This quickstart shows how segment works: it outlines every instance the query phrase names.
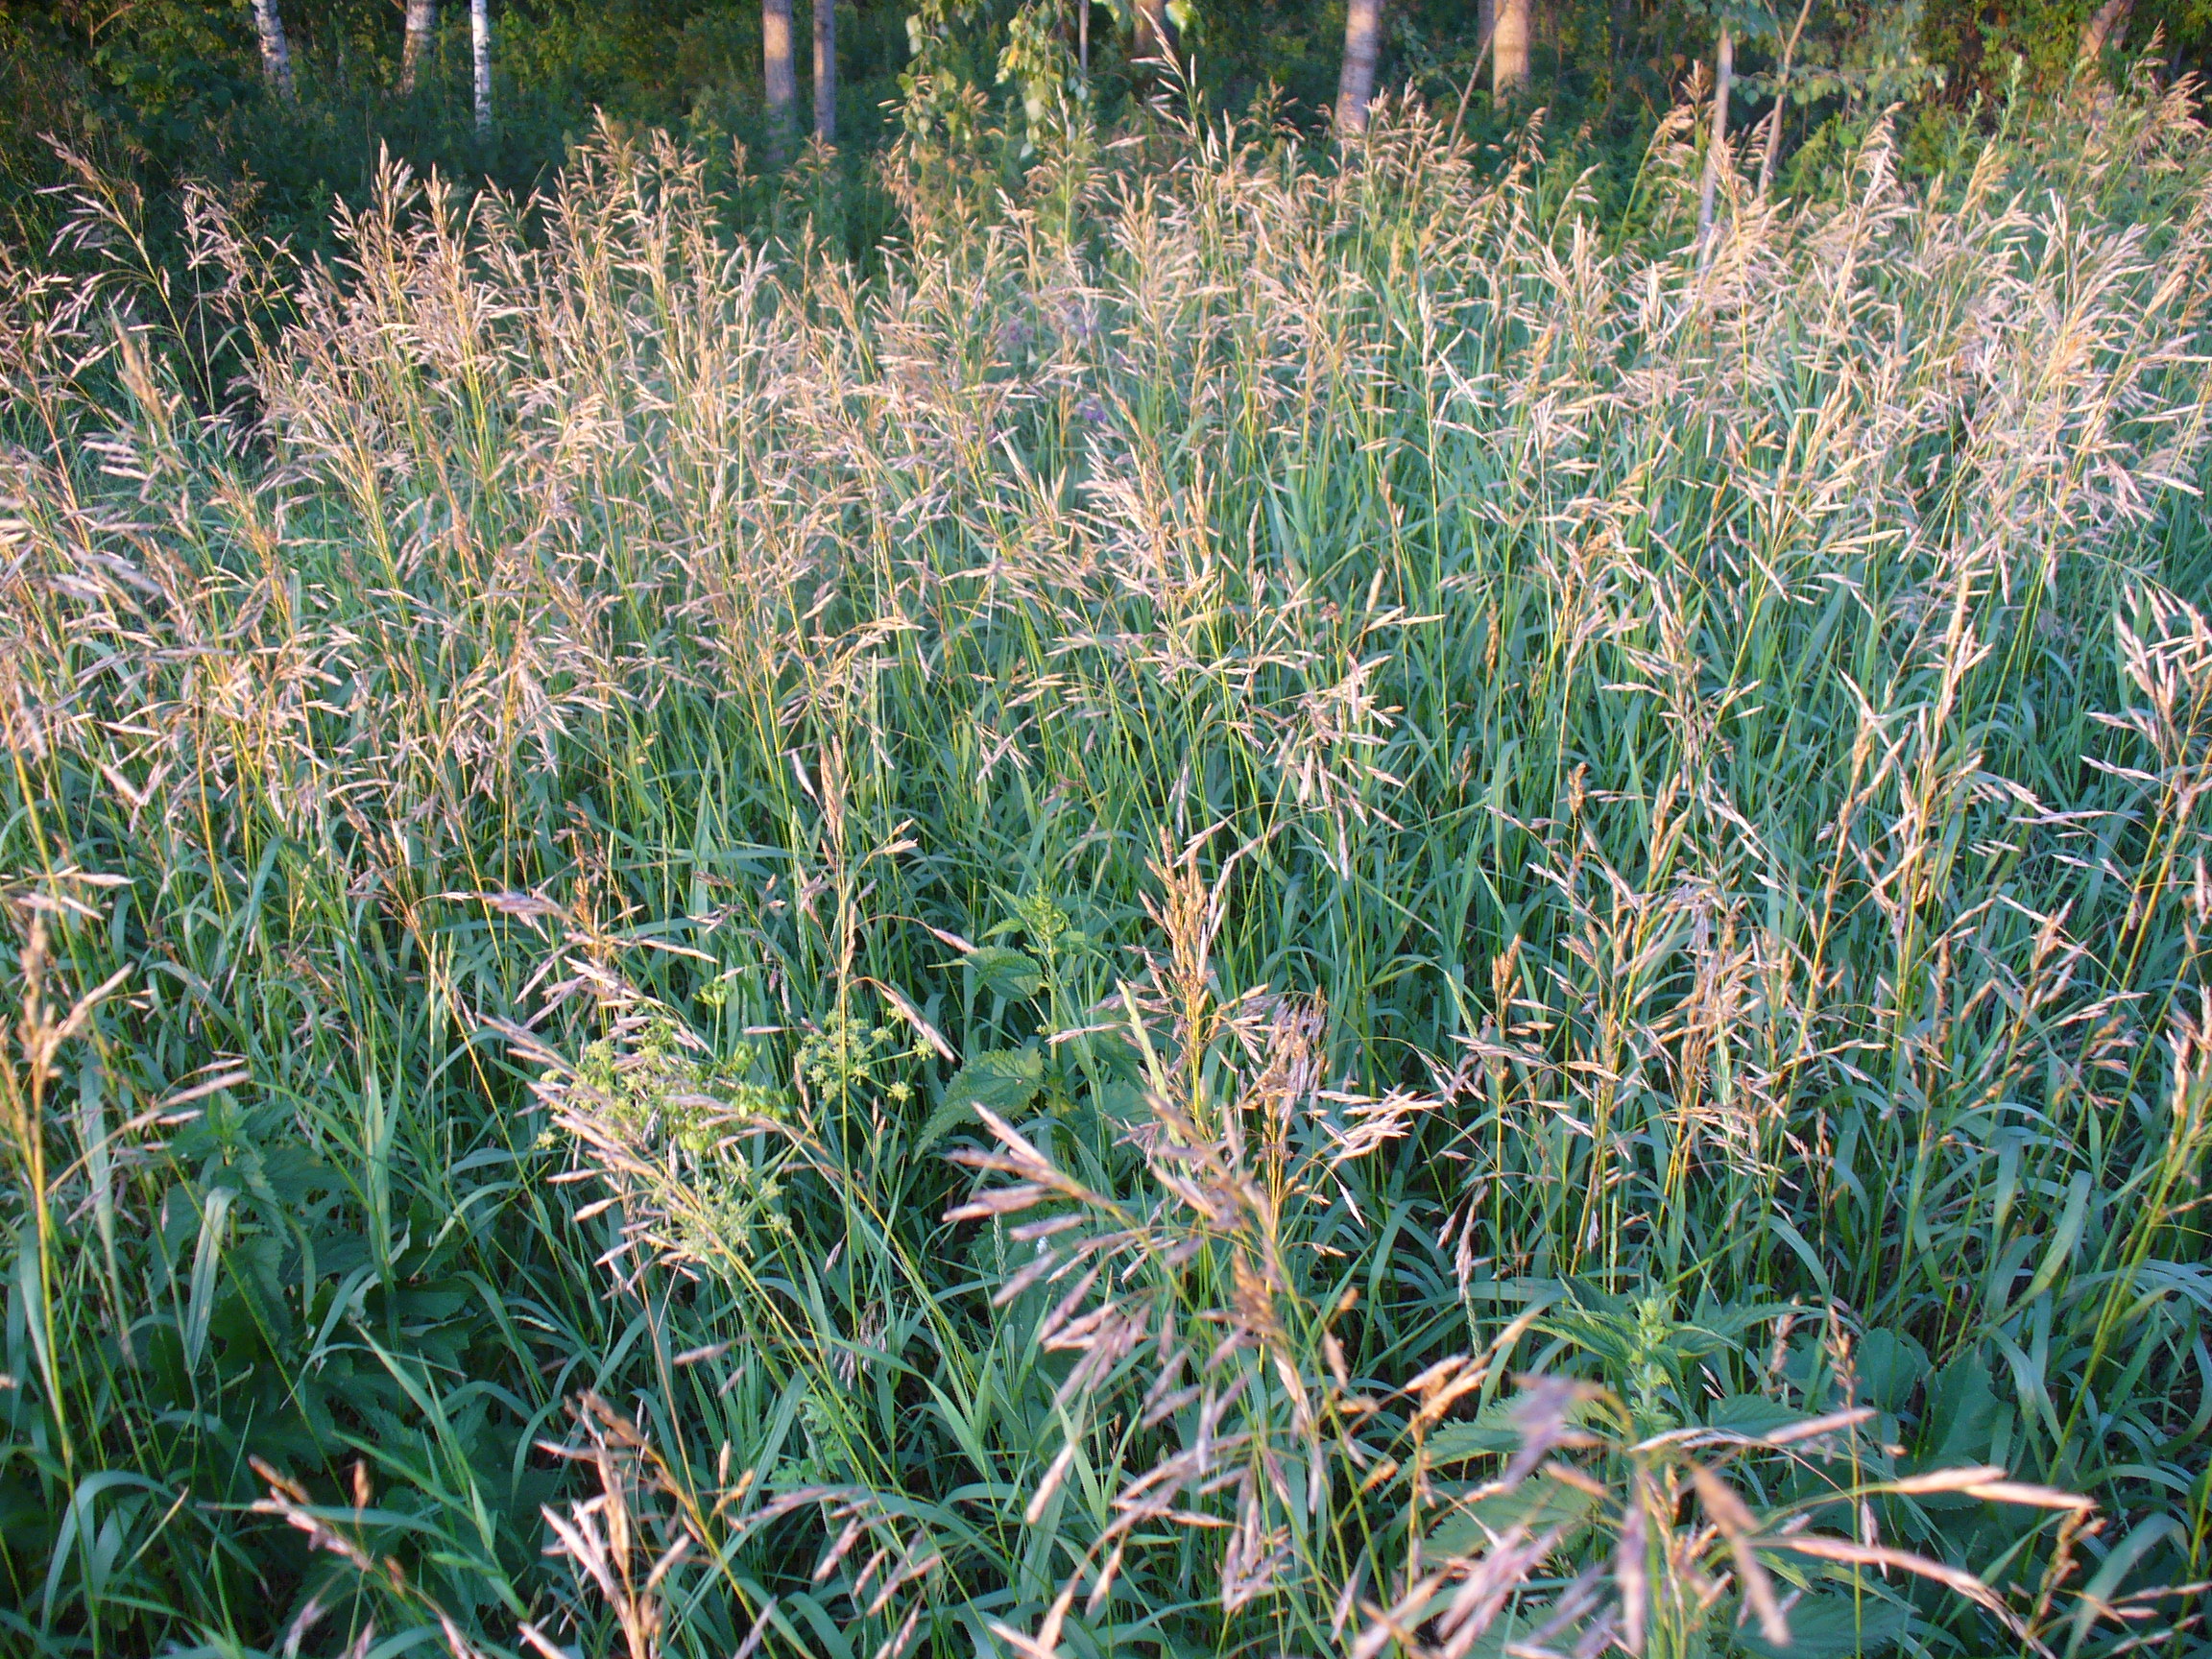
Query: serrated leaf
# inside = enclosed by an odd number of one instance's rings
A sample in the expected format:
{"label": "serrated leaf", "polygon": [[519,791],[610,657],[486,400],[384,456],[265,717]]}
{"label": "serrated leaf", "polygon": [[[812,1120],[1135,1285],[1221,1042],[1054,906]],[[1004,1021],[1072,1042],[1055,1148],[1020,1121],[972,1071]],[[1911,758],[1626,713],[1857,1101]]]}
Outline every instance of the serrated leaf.
{"label": "serrated leaf", "polygon": [[1735,1394],[1710,1402],[1704,1410],[1704,1422],[1708,1427],[1753,1438],[1762,1437],[1778,1430],[1812,1420],[1812,1414],[1797,1410],[1765,1396]]}
{"label": "serrated leaf", "polygon": [[945,1100],[946,1109],[981,1105],[1002,1117],[1022,1110],[1041,1093],[1044,1077],[1044,1057],[1033,1050],[991,1050],[972,1057],[950,1084]]}
{"label": "serrated leaf", "polygon": [[1534,1535],[1555,1527],[1578,1533],[1597,1503],[1590,1495],[1540,1472],[1523,1480],[1517,1487],[1449,1513],[1431,1530],[1429,1544],[1437,1555],[1473,1553],[1481,1548],[1486,1538],[1498,1536],[1519,1524]]}
{"label": "serrated leaf", "polygon": [[1519,1449],[1523,1436],[1512,1417],[1512,1401],[1496,1402],[1475,1420],[1447,1422],[1431,1431],[1426,1444],[1431,1462],[1441,1465],[1462,1462],[1477,1456],[1504,1455]]}
{"label": "serrated leaf", "polygon": [[986,946],[977,949],[966,957],[966,965],[975,972],[984,987],[997,996],[1010,999],[1025,998],[1036,994],[1044,982],[1043,971],[1034,959],[1022,951],[1008,948]]}
{"label": "serrated leaf", "polygon": [[1912,1622],[1910,1609],[1865,1596],[1852,1597],[1830,1594],[1801,1596],[1790,1608],[1788,1616],[1792,1641],[1787,1648],[1766,1642],[1754,1626],[1737,1635],[1751,1653],[1769,1659],[1842,1659],[1846,1655],[1873,1656],[1896,1646]]}
{"label": "serrated leaf", "polygon": [[926,1121],[914,1143],[912,1155],[918,1158],[928,1152],[946,1136],[958,1128],[974,1120],[969,1098],[949,1096],[936,1108]]}
{"label": "serrated leaf", "polygon": [[1924,1347],[1910,1334],[1879,1329],[1864,1334],[1856,1351],[1856,1367],[1864,1398],[1883,1410],[1894,1413],[1904,1409],[1912,1392],[1929,1372],[1931,1362]]}

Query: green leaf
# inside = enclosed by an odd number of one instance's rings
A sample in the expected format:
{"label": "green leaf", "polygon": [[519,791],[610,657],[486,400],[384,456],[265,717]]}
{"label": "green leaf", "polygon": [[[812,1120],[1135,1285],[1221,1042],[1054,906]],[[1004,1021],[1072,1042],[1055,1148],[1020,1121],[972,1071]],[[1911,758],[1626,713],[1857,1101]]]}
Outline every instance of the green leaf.
{"label": "green leaf", "polygon": [[966,965],[974,971],[985,988],[999,997],[1010,999],[1024,998],[1035,995],[1044,983],[1043,972],[1038,964],[1026,953],[1009,948],[986,946],[977,949],[966,957]]}
{"label": "green leaf", "polygon": [[1478,1456],[1506,1455],[1518,1449],[1524,1437],[1513,1416],[1514,1400],[1493,1401],[1475,1420],[1445,1422],[1429,1434],[1426,1444],[1431,1462],[1440,1465],[1462,1462]]}
{"label": "green leaf", "polygon": [[1914,1388],[1930,1370],[1929,1357],[1920,1343],[1910,1335],[1878,1329],[1864,1334],[1856,1353],[1856,1367],[1863,1397],[1880,1409],[1893,1414],[1902,1411]]}
{"label": "green leaf", "polygon": [[1786,1647],[1767,1644],[1753,1626],[1737,1634],[1752,1654],[1778,1659],[1833,1659],[1851,1654],[1874,1655],[1894,1646],[1911,1622],[1910,1609],[1868,1597],[1818,1594],[1803,1596],[1789,1608],[1787,1617],[1792,1641]]}
{"label": "green leaf", "polygon": [[1446,1516],[1431,1531],[1428,1540],[1435,1555],[1472,1554],[1483,1547],[1488,1536],[1500,1535],[1519,1524],[1534,1535],[1555,1527],[1566,1528],[1571,1538],[1579,1532],[1597,1503],[1589,1494],[1541,1472],[1527,1479],[1511,1490],[1479,1501]]}
{"label": "green leaf", "polygon": [[988,1050],[970,1059],[950,1084],[943,1107],[948,1110],[979,1104],[1001,1116],[1022,1111],[1042,1090],[1045,1069],[1042,1055],[1033,1050]]}
{"label": "green leaf", "polygon": [[971,1120],[973,1114],[971,1100],[965,1096],[956,1098],[949,1094],[947,1098],[937,1106],[925,1122],[914,1142],[911,1156],[919,1158],[932,1150],[943,1138]]}
{"label": "green leaf", "polygon": [[1986,1461],[1999,1417],[1999,1404],[1979,1352],[1970,1352],[1933,1374],[1928,1382],[1928,1413],[1921,1467],[1934,1468]]}
{"label": "green leaf", "polygon": [[1705,1408],[1704,1419],[1708,1427],[1750,1437],[1762,1437],[1783,1428],[1811,1420],[1810,1414],[1794,1409],[1764,1396],[1737,1394],[1714,1401]]}

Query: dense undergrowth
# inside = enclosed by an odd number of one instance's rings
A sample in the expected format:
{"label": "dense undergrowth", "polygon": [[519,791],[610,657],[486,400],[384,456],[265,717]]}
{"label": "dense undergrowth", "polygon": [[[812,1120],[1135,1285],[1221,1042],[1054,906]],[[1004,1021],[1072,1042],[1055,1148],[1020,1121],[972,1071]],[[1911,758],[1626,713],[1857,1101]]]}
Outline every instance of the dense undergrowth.
{"label": "dense undergrowth", "polygon": [[[10,1004],[1,1629],[26,1653],[1118,1653],[2097,1652],[2193,1634],[2208,1551],[2205,1159],[2212,551],[2201,517],[2212,155],[2183,99],[2104,101],[1910,189],[1879,134],[1834,201],[1765,204],[1746,183],[1705,251],[1680,124],[1651,152],[1629,231],[1524,153],[1497,164],[1400,109],[1348,168],[1270,133],[1189,132],[1133,151],[1046,150],[1022,201],[946,212],[943,157],[906,156],[909,244],[869,283],[795,234],[771,253],[719,244],[694,162],[610,136],[580,156],[532,239],[489,197],[461,217],[398,175],[344,225],[344,269],[291,271],[200,204],[204,315],[236,317],[251,388],[211,398],[159,296],[131,279],[127,212],[88,187],[79,228],[117,263],[95,283],[5,265],[7,446],[0,454],[0,823]],[[293,325],[256,336],[268,284],[291,286]]]}

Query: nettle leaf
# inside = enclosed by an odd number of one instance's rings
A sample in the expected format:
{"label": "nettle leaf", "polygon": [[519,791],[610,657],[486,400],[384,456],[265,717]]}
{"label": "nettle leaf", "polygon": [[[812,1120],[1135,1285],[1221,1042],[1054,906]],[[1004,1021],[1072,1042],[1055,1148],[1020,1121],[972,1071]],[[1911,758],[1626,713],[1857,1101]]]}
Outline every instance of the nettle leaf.
{"label": "nettle leaf", "polygon": [[1513,1489],[1451,1511],[1430,1531],[1429,1544],[1436,1555],[1472,1554],[1517,1525],[1535,1534],[1559,1527],[1570,1538],[1581,1533],[1599,1501],[1586,1493],[1543,1472],[1524,1479]]}
{"label": "nettle leaf", "polygon": [[1034,1050],[989,1050],[972,1057],[954,1077],[946,1094],[945,1109],[981,1105],[1001,1116],[1022,1111],[1042,1091],[1045,1071],[1043,1056]]}
{"label": "nettle leaf", "polygon": [[1815,1594],[1804,1595],[1791,1604],[1787,1615],[1792,1640],[1787,1647],[1766,1642],[1754,1625],[1736,1634],[1750,1653],[1768,1659],[1842,1659],[1846,1655],[1871,1656],[1895,1647],[1912,1623],[1911,1609],[1868,1595]]}
{"label": "nettle leaf", "polygon": [[1479,1420],[1454,1422],[1441,1425],[1430,1434],[1425,1446],[1431,1462],[1440,1466],[1464,1462],[1476,1457],[1504,1455],[1518,1449],[1524,1437],[1503,1413],[1486,1411]]}
{"label": "nettle leaf", "polygon": [[1990,1383],[1987,1370],[1978,1351],[1971,1351],[1927,1378],[1928,1418],[1924,1432],[1923,1467],[1933,1467],[1987,1461],[2000,1421],[2009,1417]]}
{"label": "nettle leaf", "polygon": [[1024,998],[1035,995],[1044,983],[1043,971],[1035,960],[1021,950],[1000,947],[984,946],[976,949],[966,957],[966,964],[976,973],[984,987],[996,995],[1010,999]]}
{"label": "nettle leaf", "polygon": [[1797,1410],[1766,1396],[1735,1394],[1709,1402],[1704,1410],[1704,1422],[1707,1427],[1750,1437],[1761,1437],[1780,1430],[1813,1420],[1813,1414]]}
{"label": "nettle leaf", "polygon": [[970,1125],[973,1118],[970,1098],[955,1098],[950,1095],[935,1109],[925,1122],[913,1144],[912,1156],[918,1158],[933,1149],[944,1138],[957,1129]]}
{"label": "nettle leaf", "polygon": [[1857,1349],[1856,1366],[1863,1397],[1885,1412],[1902,1412],[1912,1392],[1929,1372],[1931,1362],[1924,1347],[1911,1335],[1880,1329],[1865,1333]]}

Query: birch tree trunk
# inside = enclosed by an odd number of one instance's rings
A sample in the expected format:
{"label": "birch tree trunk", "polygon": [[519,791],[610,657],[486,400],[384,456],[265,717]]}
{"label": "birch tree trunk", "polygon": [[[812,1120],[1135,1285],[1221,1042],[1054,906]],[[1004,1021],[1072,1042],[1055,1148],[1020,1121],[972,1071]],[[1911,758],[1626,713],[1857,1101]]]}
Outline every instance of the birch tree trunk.
{"label": "birch tree trunk", "polygon": [[1717,189],[1725,152],[1729,102],[1733,70],[1733,43],[1731,31],[1723,24],[1719,40],[1711,132],[1701,191],[1698,231],[1701,262],[1709,257]]}
{"label": "birch tree trunk", "polygon": [[1492,38],[1493,94],[1501,98],[1526,90],[1530,78],[1532,32],[1531,0],[1496,0]]}
{"label": "birch tree trunk", "polygon": [[797,93],[793,40],[793,16],[791,0],[762,0],[764,86],[774,160],[780,163],[787,158],[794,126]]}
{"label": "birch tree trunk", "polygon": [[405,16],[405,34],[398,89],[402,95],[411,94],[416,90],[421,62],[428,49],[436,20],[436,0],[408,0]]}
{"label": "birch tree trunk", "polygon": [[277,0],[253,0],[253,13],[265,75],[283,100],[290,101],[295,96],[295,84],[288,45]]}
{"label": "birch tree trunk", "polygon": [[2080,39],[2080,56],[2084,59],[2094,59],[2102,55],[2107,46],[2117,49],[2123,46],[2135,0],[2104,0],[2085,22]]}
{"label": "birch tree trunk", "polygon": [[1334,118],[1340,139],[1357,138],[1366,128],[1379,53],[1382,0],[1349,0],[1345,42]]}
{"label": "birch tree trunk", "polygon": [[812,0],[813,81],[814,124],[816,135],[825,146],[835,144],[836,124],[835,0]]}
{"label": "birch tree trunk", "polygon": [[471,0],[470,14],[475,131],[479,136],[489,136],[493,129],[492,74],[492,37],[488,0]]}

